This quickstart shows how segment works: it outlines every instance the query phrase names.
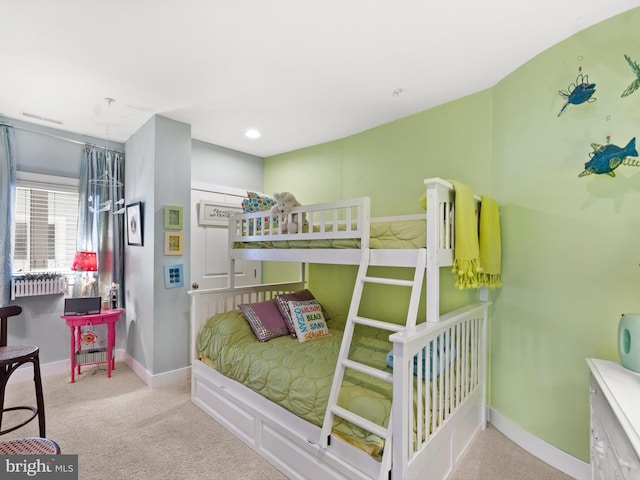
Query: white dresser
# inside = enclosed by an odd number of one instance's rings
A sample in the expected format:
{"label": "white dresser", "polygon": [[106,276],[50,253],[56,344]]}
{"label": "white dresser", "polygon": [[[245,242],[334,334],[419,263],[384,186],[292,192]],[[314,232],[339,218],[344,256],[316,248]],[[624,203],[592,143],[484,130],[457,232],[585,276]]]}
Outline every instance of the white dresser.
{"label": "white dresser", "polygon": [[591,372],[590,387],[590,417],[591,425],[590,458],[593,479],[602,480],[640,480],[640,374],[625,368],[615,362],[596,359],[586,359]]}

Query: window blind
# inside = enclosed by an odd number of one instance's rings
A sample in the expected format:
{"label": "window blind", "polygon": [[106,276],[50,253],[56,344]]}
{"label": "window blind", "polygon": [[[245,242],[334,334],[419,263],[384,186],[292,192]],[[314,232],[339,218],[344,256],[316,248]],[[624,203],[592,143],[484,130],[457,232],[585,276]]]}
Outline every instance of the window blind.
{"label": "window blind", "polygon": [[77,186],[61,183],[56,185],[54,176],[49,182],[18,179],[16,195],[15,228],[12,271],[16,273],[26,272],[61,271],[69,271],[76,250],[78,210],[78,191]]}

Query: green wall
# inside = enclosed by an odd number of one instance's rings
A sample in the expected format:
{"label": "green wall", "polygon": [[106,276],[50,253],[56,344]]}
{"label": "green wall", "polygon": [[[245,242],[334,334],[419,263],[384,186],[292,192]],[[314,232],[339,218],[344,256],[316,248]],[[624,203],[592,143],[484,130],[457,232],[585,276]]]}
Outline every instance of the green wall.
{"label": "green wall", "polygon": [[265,159],[265,191],[291,190],[302,203],[308,203],[366,196],[372,197],[372,214],[376,216],[415,213],[422,211],[417,200],[424,191],[423,178],[436,176],[454,178],[484,190],[491,187],[492,92],[486,91],[443,106],[419,113],[347,138]]}
{"label": "green wall", "polygon": [[[473,186],[477,191],[486,192],[491,189],[492,93],[485,91],[450,104],[423,112],[341,140],[304,149],[265,159],[265,192],[292,191],[302,204],[365,196],[371,197],[373,216],[420,213],[419,197],[424,193],[424,179],[430,177],[454,178]],[[312,290],[326,305],[329,311],[347,312],[356,273],[356,267],[344,266],[312,265],[309,270],[309,283]],[[364,316],[372,309],[377,312],[374,318],[392,320],[391,315],[405,299],[387,299],[379,295],[380,288],[368,287],[364,297],[367,308],[361,311]],[[441,275],[443,286],[442,305],[445,310],[452,310],[476,298],[475,292],[458,292],[453,286],[453,277],[444,269]],[[271,281],[283,279],[273,270],[282,268],[265,265],[264,276]]]}
{"label": "green wall", "polygon": [[[504,284],[494,309],[492,348],[492,406],[534,435],[587,462],[589,457],[588,374],[584,358],[595,357],[617,360],[617,325],[621,312],[640,310],[638,261],[640,232],[639,211],[640,169],[621,165],[616,171],[616,178],[605,176],[578,177],[591,153],[591,143],[606,144],[606,136],[611,135],[611,143],[624,147],[632,137],[640,135],[640,91],[623,99],[620,95],[635,77],[622,55],[626,54],[640,61],[640,9],[636,9],[580,33],[537,56],[494,87],[494,135],[493,188],[501,206],[504,237]],[[561,116],[556,117],[564,102],[557,92],[575,81],[579,66],[596,86],[595,103],[569,106]]]}
{"label": "green wall", "polygon": [[[491,328],[490,403],[494,409],[539,438],[586,462],[589,457],[588,373],[584,358],[594,356],[618,361],[616,341],[618,316],[625,311],[639,311],[640,255],[640,168],[620,166],[615,179],[605,176],[578,177],[590,155],[592,142],[604,144],[609,134],[612,143],[623,146],[640,132],[640,92],[623,99],[619,96],[635,76],[622,57],[625,53],[640,62],[640,9],[636,9],[585,30],[535,57],[493,88],[341,140],[265,159],[265,191],[292,190],[303,204],[366,195],[372,198],[372,215],[379,216],[420,212],[417,199],[423,190],[422,179],[435,176],[460,180],[479,192],[494,196],[501,205],[503,241],[503,288],[492,293],[494,304]],[[355,275],[354,267],[313,265],[310,269],[310,288],[333,311],[346,311]],[[596,86],[595,103],[569,107],[560,118],[556,117],[564,101],[557,93],[575,81],[579,66]],[[441,269],[444,312],[476,298],[472,293],[455,291],[449,269]],[[387,307],[373,298],[369,299],[376,309]]]}

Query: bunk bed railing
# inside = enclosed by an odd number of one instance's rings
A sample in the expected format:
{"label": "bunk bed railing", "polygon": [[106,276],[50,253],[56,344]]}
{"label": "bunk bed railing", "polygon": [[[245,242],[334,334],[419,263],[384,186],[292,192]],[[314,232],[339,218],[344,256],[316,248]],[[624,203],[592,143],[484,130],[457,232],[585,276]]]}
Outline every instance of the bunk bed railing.
{"label": "bunk bed railing", "polygon": [[[428,226],[426,234],[427,256],[426,280],[427,280],[426,312],[427,322],[434,323],[440,323],[440,267],[453,265],[455,253],[455,190],[452,184],[440,178],[430,178],[424,180],[426,191],[426,222]],[[476,219],[479,219],[480,206],[481,198],[475,194],[474,198]]]}
{"label": "bunk bed railing", "polygon": [[[235,242],[246,242],[288,240],[345,239],[361,239],[361,247],[365,249],[368,245],[370,218],[370,197],[359,197],[359,198],[295,207],[289,215],[273,214],[269,211],[264,211],[230,216],[229,223],[230,241],[232,246]],[[299,225],[296,233],[283,232],[283,227],[291,221]]]}
{"label": "bunk bed railing", "polygon": [[[392,420],[394,427],[394,441],[393,478],[417,478],[425,460],[431,460],[420,454],[440,430],[447,428],[447,421],[470,397],[475,396],[473,403],[481,403],[483,415],[482,420],[483,429],[486,422],[485,412],[486,398],[486,327],[490,302],[482,302],[461,308],[442,316],[438,324],[424,323],[416,327],[414,331],[399,332],[389,337],[393,343],[394,367]],[[414,392],[413,396],[406,392]]]}
{"label": "bunk bed railing", "polygon": [[239,304],[245,304],[261,302],[272,299],[277,295],[294,292],[305,288],[304,281],[295,281],[287,283],[266,284],[228,288],[201,289],[188,291],[191,301],[190,313],[191,319],[191,336],[190,357],[192,362],[198,359],[195,350],[197,336],[208,320],[217,314],[235,310]]}
{"label": "bunk bed railing", "polygon": [[[230,271],[234,271],[234,260],[304,261],[311,263],[332,263],[357,264],[359,259],[358,248],[318,248],[296,245],[289,248],[277,248],[252,248],[252,243],[257,247],[262,242],[271,247],[267,242],[305,240],[327,240],[354,239],[359,240],[359,248],[370,247],[370,224],[377,220],[370,217],[370,199],[366,197],[295,207],[287,217],[266,211],[234,215],[229,218],[229,245]],[[426,202],[426,244],[427,254],[426,283],[430,286],[426,290],[426,318],[428,323],[440,323],[440,268],[452,267],[455,255],[455,217],[456,213],[454,185],[440,178],[424,179]],[[412,267],[412,255],[401,256],[398,250],[384,253],[384,249],[372,249],[371,254],[371,264],[387,264]],[[298,225],[298,233],[283,233],[283,225],[295,220]],[[476,219],[480,210],[480,196],[474,196]],[[487,298],[481,289],[480,297],[483,301]]]}

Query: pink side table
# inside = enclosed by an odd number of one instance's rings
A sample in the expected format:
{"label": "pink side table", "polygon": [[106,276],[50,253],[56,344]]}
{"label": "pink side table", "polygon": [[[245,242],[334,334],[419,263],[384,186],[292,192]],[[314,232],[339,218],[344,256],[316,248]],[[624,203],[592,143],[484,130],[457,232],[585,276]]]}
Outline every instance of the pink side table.
{"label": "pink side table", "polygon": [[[115,345],[116,334],[115,333],[115,324],[120,318],[125,309],[121,308],[115,309],[103,309],[100,314],[82,315],[61,315],[65,320],[70,329],[70,347],[71,369],[71,383],[75,382],[75,371],[77,367],[77,374],[81,375],[81,365],[88,365],[106,363],[108,376],[111,377],[111,370],[115,368],[115,363],[112,352]],[[93,325],[102,324],[106,324],[108,328],[107,351],[106,361],[95,361],[84,363],[76,363],[76,352],[80,350],[81,340],[81,327],[85,326],[90,324]]]}

